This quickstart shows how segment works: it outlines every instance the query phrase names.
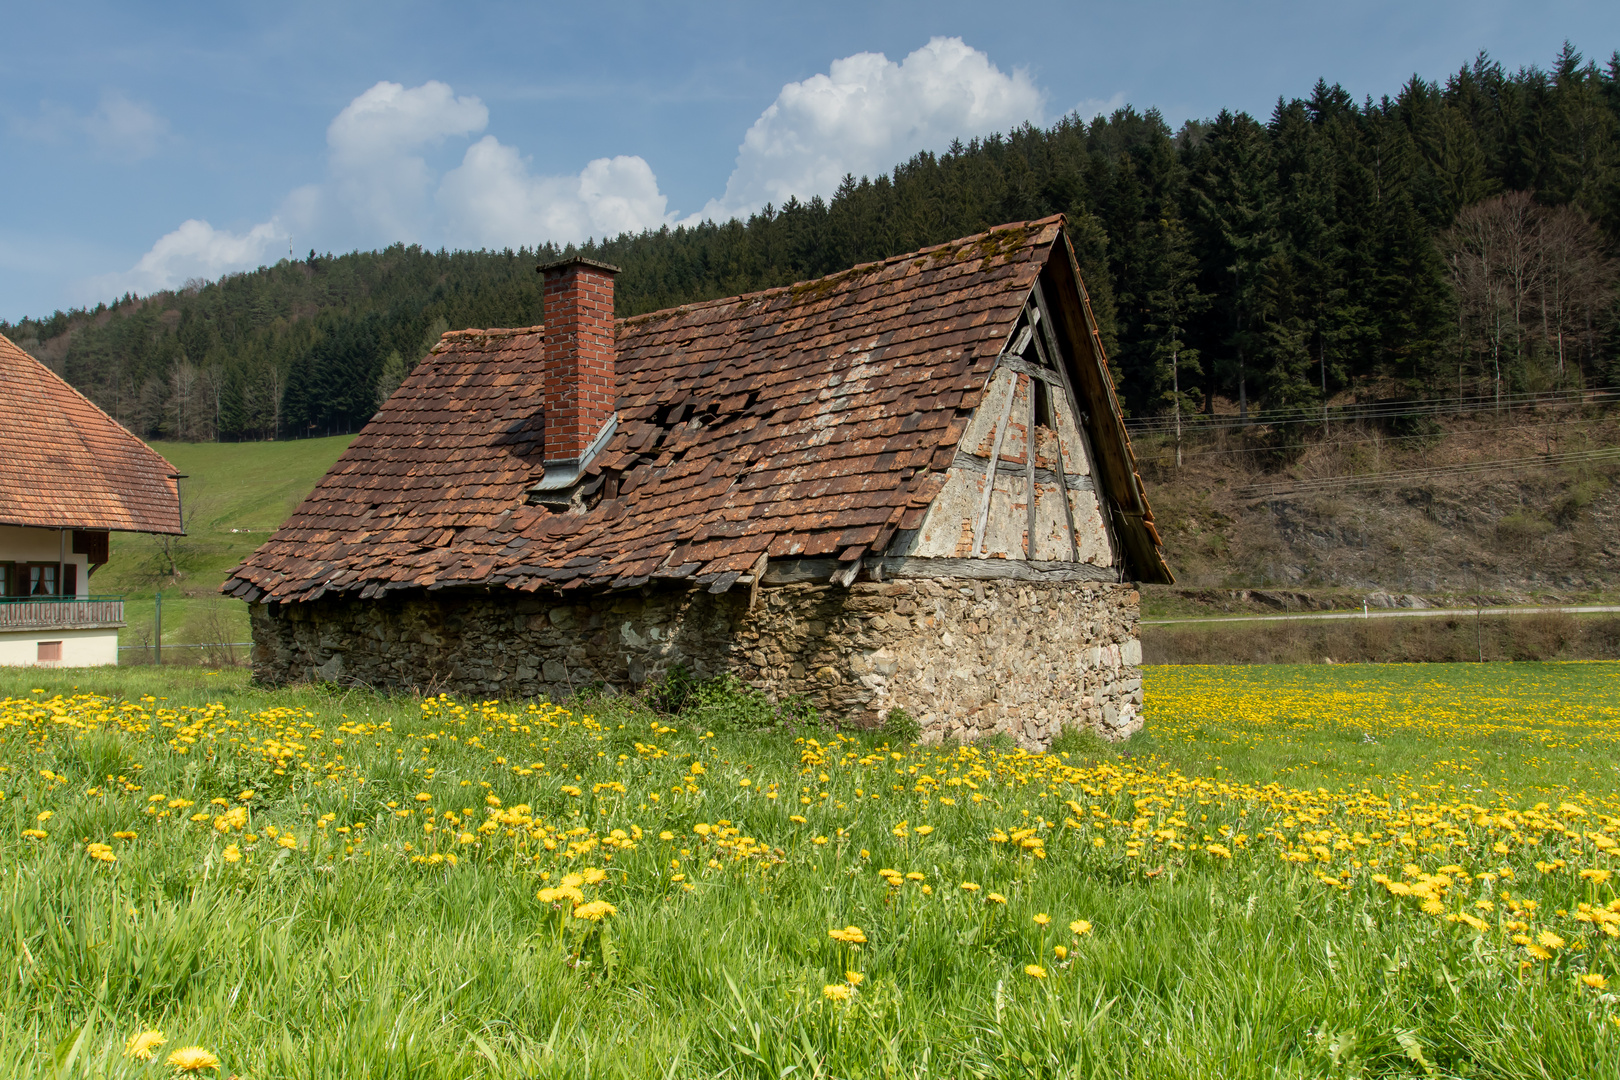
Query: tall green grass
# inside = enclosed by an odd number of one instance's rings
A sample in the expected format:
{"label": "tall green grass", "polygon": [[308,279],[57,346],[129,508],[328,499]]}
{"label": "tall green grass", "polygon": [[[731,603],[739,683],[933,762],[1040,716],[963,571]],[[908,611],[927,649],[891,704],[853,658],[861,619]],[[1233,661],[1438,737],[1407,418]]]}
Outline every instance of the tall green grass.
{"label": "tall green grass", "polygon": [[[176,539],[127,533],[113,533],[109,564],[98,570],[91,584],[92,592],[125,595],[126,628],[120,633],[120,645],[151,645],[156,633],[155,593],[163,591],[163,643],[172,647],[188,643],[248,640],[247,606],[216,594],[228,571],[266,540],[286,519],[353,440],[349,436],[292,441],[218,444],[152,443],[186,478],[180,482],[187,535]],[[195,651],[175,649],[167,660],[196,661]],[[126,661],[139,655],[125,650]]]}
{"label": "tall green grass", "polygon": [[[1273,768],[1270,751],[1238,709],[1227,730],[1205,714],[1196,737],[1170,720],[1121,748],[1070,738],[1067,759],[986,754],[989,774],[924,803],[912,789],[922,773],[946,774],[952,754],[890,742],[880,732],[847,736],[862,766],[794,740],[836,743],[837,735],[712,688],[683,715],[623,699],[575,703],[596,725],[545,727],[520,703],[494,712],[426,713],[416,699],[318,689],[257,691],[239,674],[149,670],[0,673],[0,718],[25,721],[0,730],[0,1056],[13,1076],[169,1076],[163,1057],[176,1046],[203,1044],[237,1077],[937,1077],[1620,1076],[1620,1032],[1613,1006],[1574,977],[1615,967],[1601,947],[1521,971],[1499,957],[1498,943],[1394,903],[1375,886],[1340,891],[1261,849],[1226,862],[1158,847],[1136,864],[1056,826],[1043,860],[993,840],[996,831],[1068,816],[1067,798],[1129,819],[1137,791],[1081,787],[1135,765],[1195,815],[1257,831],[1289,810],[1195,786],[1191,774]],[[439,810],[525,803],[558,827],[643,829],[634,849],[530,860],[496,834],[464,847],[458,865],[413,863],[401,845],[427,850],[420,816],[399,817],[420,792]],[[588,864],[608,869],[615,914],[593,931],[536,898],[542,875]],[[118,695],[155,717],[150,732],[99,722],[85,730],[42,719],[41,701],[76,690]],[[254,789],[252,829],[296,834],[299,851],[261,842],[243,863],[223,861],[229,837],[185,816]],[[1620,712],[1602,704],[1552,752],[1529,714],[1517,749],[1571,765],[1620,726]],[[1568,909],[1585,894],[1529,865],[1564,848],[1551,836],[1511,858],[1524,872],[1516,888]],[[720,852],[692,830],[725,819],[763,843],[769,855],[706,867]],[[224,707],[204,737],[179,754],[161,712],[213,702]],[[1377,778],[1318,767],[1301,795],[1328,807]],[[280,777],[248,740],[271,730],[301,732],[306,749]],[[124,1039],[151,1028],[169,1040],[150,1064],[124,1058]],[[364,821],[368,854],[348,857],[330,829]],[[878,867],[922,873],[933,894],[878,881]],[[155,793],[195,801],[160,823],[144,812]],[[1592,814],[1613,813],[1616,788],[1582,782]],[[865,977],[848,1003],[823,996],[849,969]],[[1486,849],[1460,848],[1423,861],[1501,862]],[[1585,664],[1575,676],[1601,694],[1615,667]],[[855,924],[869,940],[857,948],[830,940],[827,929]],[[84,856],[89,841],[115,843],[115,864]],[[1310,728],[1299,723],[1285,737],[1298,752],[1312,751]],[[1396,798],[1422,795],[1420,783],[1384,776]],[[1452,737],[1409,747],[1450,761]],[[20,837],[49,808],[44,843]],[[1213,672],[1207,688],[1246,700]],[[348,768],[333,775],[320,764],[339,752]],[[281,719],[254,727],[247,718],[275,708]],[[1316,760],[1341,744],[1324,730]],[[1348,684],[1316,684],[1325,701]]]}

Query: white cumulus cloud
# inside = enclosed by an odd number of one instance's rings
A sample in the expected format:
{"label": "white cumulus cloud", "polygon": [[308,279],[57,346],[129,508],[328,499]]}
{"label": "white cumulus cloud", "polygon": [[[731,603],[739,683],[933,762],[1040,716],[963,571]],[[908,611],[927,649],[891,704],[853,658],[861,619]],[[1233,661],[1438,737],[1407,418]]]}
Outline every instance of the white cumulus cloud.
{"label": "white cumulus cloud", "polygon": [[304,232],[351,234],[355,243],[374,238],[382,242],[434,240],[430,198],[436,177],[422,153],[453,137],[464,137],[482,131],[488,124],[488,109],[476,96],[457,97],[449,86],[436,80],[408,89],[398,83],[381,81],[351,101],[330,124],[327,131],[329,179],[312,193],[305,191],[289,208],[310,215],[301,225]]}
{"label": "white cumulus cloud", "polygon": [[776,100],[747,131],[723,196],[710,202],[688,221],[744,216],[768,203],[831,195],[844,175],[878,175],[923,149],[944,149],[954,138],[968,139],[1043,119],[1044,96],[1023,69],[1004,74],[984,53],[955,38],[936,37],[897,63],[880,53],[860,53],[832,62],[827,73],[784,85]]}
{"label": "white cumulus cloud", "polygon": [[[499,248],[575,242],[676,223],[650,164],[637,155],[593,159],[576,173],[529,157],[485,131],[491,119],[485,103],[435,80],[413,87],[382,80],[352,99],[328,125],[326,176],[289,192],[271,219],[240,232],[216,229],[204,220],[190,219],[160,239],[130,270],[82,282],[81,294],[98,298],[129,291],[144,293],[262,265],[289,242],[332,251],[408,242],[455,248]],[[1044,95],[1024,70],[1004,71],[959,38],[936,37],[898,62],[868,51],[833,61],[826,73],[786,85],[745,134],[724,193],[684,222],[745,216],[767,204],[832,194],[844,175],[878,175],[917,152],[1043,120]],[[60,118],[55,131],[75,128],[106,146],[137,157],[170,136],[160,116],[121,95],[109,93],[91,116]],[[1080,111],[1109,111],[1111,100],[1081,102]],[[455,142],[471,139],[455,164]]]}
{"label": "white cumulus cloud", "polygon": [[261,265],[286,236],[273,222],[257,225],[242,234],[216,229],[205,221],[191,218],[160,239],[128,272],[97,277],[86,283],[83,290],[88,297],[103,299],[129,292],[139,295],[177,287],[192,279],[211,279],[235,270]]}
{"label": "white cumulus cloud", "polygon": [[648,163],[637,155],[592,160],[578,175],[550,176],[533,174],[517,150],[488,135],[467,149],[462,164],[445,176],[437,195],[449,232],[471,247],[513,247],[548,240],[569,241],[655,228],[667,221],[666,200]]}

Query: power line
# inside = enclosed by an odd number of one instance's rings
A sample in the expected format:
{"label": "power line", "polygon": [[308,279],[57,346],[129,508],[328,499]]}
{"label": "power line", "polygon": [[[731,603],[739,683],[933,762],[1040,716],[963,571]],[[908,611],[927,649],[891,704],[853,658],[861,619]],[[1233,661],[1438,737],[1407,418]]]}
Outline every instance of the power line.
{"label": "power line", "polygon": [[[1181,417],[1182,433],[1243,427],[1263,427],[1293,424],[1319,424],[1500,411],[1545,406],[1612,403],[1620,400],[1620,387],[1599,387],[1568,390],[1532,392],[1505,395],[1499,400],[1493,395],[1468,396],[1440,399],[1404,399],[1330,406],[1325,409],[1313,407],[1284,408],[1245,418],[1227,414],[1218,415],[1198,414]],[[1156,416],[1125,420],[1130,435],[1173,434],[1177,422],[1173,417]]]}
{"label": "power line", "polygon": [[[1375,443],[1387,444],[1438,439],[1435,433],[1403,436],[1382,436],[1369,438],[1351,439],[1328,437],[1309,445],[1315,448],[1329,446],[1340,447]],[[1516,423],[1511,425],[1513,431],[1520,432],[1552,428],[1567,429],[1582,425],[1608,423],[1611,419],[1609,415],[1577,420],[1551,420],[1538,423]],[[1259,446],[1196,451],[1184,454],[1185,460],[1197,460],[1202,458],[1227,455],[1276,453],[1279,447]]]}
{"label": "power line", "polygon": [[1390,486],[1407,481],[1444,478],[1529,468],[1541,468],[1584,463],[1620,462],[1620,446],[1598,450],[1539,455],[1534,457],[1470,463],[1360,475],[1282,481],[1236,488],[1233,493],[1244,498],[1272,497],[1360,487]]}

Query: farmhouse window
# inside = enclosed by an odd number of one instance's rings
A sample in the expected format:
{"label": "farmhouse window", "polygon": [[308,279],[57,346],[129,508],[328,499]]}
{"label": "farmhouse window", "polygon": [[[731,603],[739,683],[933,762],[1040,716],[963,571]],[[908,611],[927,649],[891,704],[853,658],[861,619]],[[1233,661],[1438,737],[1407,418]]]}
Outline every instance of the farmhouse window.
{"label": "farmhouse window", "polygon": [[28,568],[29,576],[29,585],[28,596],[53,596],[58,594],[57,585],[57,564],[30,564]]}
{"label": "farmhouse window", "polygon": [[62,651],[63,643],[60,639],[56,641],[38,641],[37,662],[60,662],[62,658]]}

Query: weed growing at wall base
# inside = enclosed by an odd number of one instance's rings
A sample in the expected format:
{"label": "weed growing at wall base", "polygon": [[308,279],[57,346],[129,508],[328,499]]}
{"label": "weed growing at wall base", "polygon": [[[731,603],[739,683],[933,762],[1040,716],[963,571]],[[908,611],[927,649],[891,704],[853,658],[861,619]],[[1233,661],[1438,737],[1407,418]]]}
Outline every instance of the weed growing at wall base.
{"label": "weed growing at wall base", "polygon": [[[1448,701],[1483,686],[1414,688],[1396,672],[1316,670],[1265,692],[1222,669],[1149,670],[1148,733],[1122,750],[1075,741],[1067,755],[982,746],[932,748],[822,731],[719,733],[618,700],[557,706],[247,689],[237,675],[145,676],[122,698],[111,675],[29,673],[0,683],[0,920],[0,1052],[21,1074],[104,1076],[563,1076],[1614,1075],[1620,1071],[1620,857],[1620,781],[1584,767],[1620,734],[1620,672],[1615,665],[1563,665],[1500,673],[1475,721]],[[1587,700],[1564,709],[1557,695],[1579,684]],[[1517,772],[1485,751],[1540,762]],[[1316,764],[1277,776],[1298,753]]]}

